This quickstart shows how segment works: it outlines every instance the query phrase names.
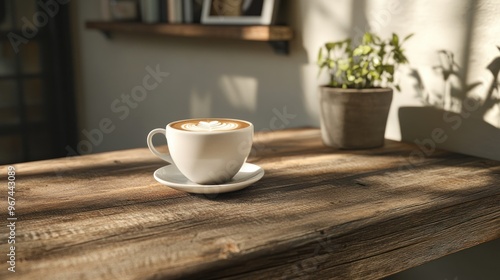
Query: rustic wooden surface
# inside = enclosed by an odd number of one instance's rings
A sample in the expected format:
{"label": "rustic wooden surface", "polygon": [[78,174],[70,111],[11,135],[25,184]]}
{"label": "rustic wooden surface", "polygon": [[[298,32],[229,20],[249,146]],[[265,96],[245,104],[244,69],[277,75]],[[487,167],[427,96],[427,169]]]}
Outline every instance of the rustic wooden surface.
{"label": "rustic wooden surface", "polygon": [[220,38],[237,39],[241,40],[260,41],[287,41],[293,39],[293,32],[289,26],[274,26],[256,25],[252,26],[236,25],[213,25],[191,24],[151,24],[128,22],[99,22],[91,21],[86,23],[86,28],[95,29],[108,32],[124,32],[143,33],[172,36],[191,37]]}
{"label": "rustic wooden surface", "polygon": [[[313,128],[257,134],[250,161],[263,167],[267,174],[251,187],[234,193],[205,196],[187,194],[159,184],[151,174],[165,164],[145,148],[39,162],[16,164],[17,201],[16,274],[9,272],[6,265],[7,245],[2,241],[0,279],[167,279],[186,278],[307,279],[367,279],[383,277],[463,249],[500,237],[500,162],[440,151],[419,160],[416,146],[390,141],[383,148],[352,151],[332,150],[321,145],[319,131]],[[2,225],[1,240],[7,240],[7,228]],[[6,210],[6,193],[0,208]],[[1,173],[6,175],[6,166],[1,166]]]}

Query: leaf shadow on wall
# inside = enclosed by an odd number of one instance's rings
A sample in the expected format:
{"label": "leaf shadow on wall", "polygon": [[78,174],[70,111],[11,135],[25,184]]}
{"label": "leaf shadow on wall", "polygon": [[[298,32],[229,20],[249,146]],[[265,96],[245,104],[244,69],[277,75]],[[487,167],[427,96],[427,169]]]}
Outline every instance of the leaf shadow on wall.
{"label": "leaf shadow on wall", "polygon": [[[455,62],[453,52],[445,50],[438,51],[439,64],[433,67],[442,78],[443,82],[443,92],[430,92],[426,89],[423,79],[417,70],[413,69],[411,75],[416,81],[415,88],[419,98],[426,107],[401,107],[398,112],[400,124],[402,140],[413,142],[420,146],[422,151],[436,147],[492,159],[500,160],[500,150],[497,145],[500,141],[500,128],[489,123],[484,120],[486,114],[496,106],[500,107],[500,98],[498,94],[500,90],[499,76],[500,70],[500,55],[494,58],[486,67],[493,77],[489,85],[485,85],[486,91],[483,98],[472,95],[471,91],[484,84],[478,81],[467,85],[459,73],[460,66]],[[458,85],[450,81],[454,78],[459,81]]]}

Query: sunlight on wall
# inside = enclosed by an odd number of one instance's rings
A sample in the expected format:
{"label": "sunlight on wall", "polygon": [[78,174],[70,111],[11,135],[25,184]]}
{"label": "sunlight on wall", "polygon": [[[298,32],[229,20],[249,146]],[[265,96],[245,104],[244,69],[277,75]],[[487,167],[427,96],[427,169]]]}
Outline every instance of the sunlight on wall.
{"label": "sunlight on wall", "polygon": [[291,15],[294,19],[293,27],[296,31],[297,41],[301,48],[306,49],[307,61],[306,65],[299,65],[301,77],[301,88],[305,109],[309,117],[319,123],[319,93],[318,86],[327,83],[327,75],[318,76],[318,69],[316,63],[318,49],[327,41],[334,41],[344,39],[349,36],[352,6],[351,1],[347,0],[336,1],[334,6],[329,0],[322,0],[320,1],[297,1],[292,7]]}
{"label": "sunlight on wall", "polygon": [[[494,142],[485,143],[485,139],[498,139],[500,124],[500,84],[498,84],[498,71],[500,67],[500,54],[498,36],[500,32],[500,5],[494,0],[473,1],[435,0],[406,1],[398,0],[378,0],[338,1],[318,0],[295,2],[293,14],[295,28],[298,32],[297,39],[307,54],[307,64],[301,67],[301,86],[304,97],[304,106],[309,115],[318,116],[318,86],[326,83],[326,75],[317,78],[318,68],[316,64],[318,48],[326,42],[340,40],[349,36],[355,40],[368,30],[375,32],[382,37],[388,37],[394,32],[402,36],[415,33],[414,37],[404,45],[411,64],[400,69],[401,92],[395,92],[387,124],[386,137],[395,140],[402,140],[402,128],[408,120],[401,120],[401,110],[410,107],[429,107],[436,110],[433,115],[434,119],[409,116],[410,122],[417,121],[420,127],[404,128],[416,132],[403,138],[407,141],[429,137],[429,131],[438,126],[449,130],[449,140],[440,147],[445,149],[482,156],[489,155]],[[475,100],[480,103],[479,108],[472,111],[467,109],[464,104]],[[447,111],[465,115],[446,115]]]}
{"label": "sunlight on wall", "polygon": [[[288,57],[274,54],[266,44],[251,42],[173,38],[127,34],[118,34],[110,41],[96,31],[84,29],[85,20],[94,19],[100,1],[77,1],[75,12],[78,17],[76,32],[81,51],[77,83],[80,94],[78,99],[80,126],[88,130],[110,113],[109,104],[124,92],[128,92],[141,80],[145,66],[159,64],[172,75],[133,112],[126,122],[122,122],[96,151],[145,145],[139,133],[124,140],[122,136],[139,127],[146,133],[154,125],[162,125],[167,120],[199,116],[225,115],[249,119],[260,128],[267,128],[274,108],[286,107],[297,116],[291,126],[319,126],[318,86],[326,83],[327,75],[318,78],[317,51],[325,42],[341,40],[351,36],[359,36],[368,29],[378,32],[381,37],[388,37],[393,31],[403,36],[412,33],[416,34],[405,46],[411,65],[402,69],[400,75],[402,92],[395,93],[387,127],[386,138],[401,140],[401,125],[399,113],[401,108],[435,106],[440,102],[439,96],[453,96],[467,91],[465,97],[476,97],[483,102],[488,101],[476,115],[485,119],[490,126],[500,127],[500,96],[498,88],[489,90],[495,78],[487,67],[500,56],[498,36],[500,32],[500,6],[496,0],[423,0],[415,1],[393,0],[343,0],[287,1],[285,22],[291,26],[295,34]],[[459,66],[456,76],[450,77],[447,86],[439,69],[438,50],[450,51]],[[467,129],[475,125],[463,125],[443,147],[448,148],[455,137],[466,145],[464,135],[479,135]],[[424,87],[420,88],[415,78],[410,75],[419,72]],[[423,130],[413,136],[421,139],[428,136],[427,131]],[[455,101],[453,112],[461,106],[457,98],[453,97]],[[443,122],[442,113],[436,117],[449,129],[449,123]],[[482,83],[470,90],[463,86],[478,83]],[[488,152],[485,145],[477,144],[478,148]],[[429,96],[428,100],[422,100],[422,96]],[[438,125],[431,120],[429,126]]]}
{"label": "sunlight on wall", "polygon": [[500,8],[497,1],[483,1],[476,2],[474,11],[475,15],[471,38],[471,47],[469,59],[469,74],[467,77],[467,83],[482,82],[481,86],[474,89],[471,93],[479,95],[485,103],[485,107],[490,107],[488,111],[484,113],[484,120],[495,127],[500,128],[500,86],[499,82],[500,76],[499,72],[500,66],[500,41],[498,36],[500,33]]}
{"label": "sunlight on wall", "polygon": [[318,121],[319,123],[319,89],[318,85],[327,83],[325,77],[319,78],[317,74],[318,70],[316,64],[309,64],[301,67],[302,89],[303,94],[304,92],[304,104],[306,111],[310,117]]}
{"label": "sunlight on wall", "polygon": [[257,98],[258,82],[256,78],[252,77],[239,76],[231,75],[222,75],[219,80],[219,84],[222,91],[224,95],[230,104],[234,107],[238,109],[245,110],[251,112],[255,112],[257,105]]}
{"label": "sunlight on wall", "polygon": [[200,118],[211,117],[212,99],[210,92],[205,92],[201,93],[196,89],[191,89],[189,109],[190,107],[190,118]]}
{"label": "sunlight on wall", "polygon": [[297,17],[298,23],[296,28],[300,29],[296,32],[303,46],[307,51],[309,61],[315,64],[319,47],[327,41],[334,41],[343,39],[349,36],[351,17],[351,12],[352,6],[351,1],[336,1],[334,6],[329,0],[322,0],[320,1],[299,1],[296,8],[298,13]]}
{"label": "sunlight on wall", "polygon": [[[384,1],[366,1],[366,9],[364,12],[365,16],[367,19],[367,24],[370,30],[377,33],[381,34],[385,34],[390,31],[388,27],[395,22],[398,18],[403,12],[403,5],[411,5],[411,2],[403,3],[399,0],[388,0]],[[366,27],[361,31],[366,31]],[[363,28],[361,27],[355,28],[357,29]]]}

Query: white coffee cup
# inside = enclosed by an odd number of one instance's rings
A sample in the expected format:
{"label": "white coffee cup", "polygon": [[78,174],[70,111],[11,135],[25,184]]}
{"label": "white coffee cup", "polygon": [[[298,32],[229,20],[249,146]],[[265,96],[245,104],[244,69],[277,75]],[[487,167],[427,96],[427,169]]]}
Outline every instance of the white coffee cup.
{"label": "white coffee cup", "polygon": [[[241,120],[222,118],[210,118],[208,119],[192,119],[176,121],[168,124],[165,129],[161,128],[154,129],[147,135],[147,144],[152,153],[164,160],[176,166],[182,174],[192,182],[205,185],[210,184],[220,184],[229,181],[240,169],[245,162],[250,152],[252,145],[254,129],[253,124],[249,122]],[[157,151],[152,142],[153,136],[158,133],[165,134],[170,155],[161,153]]]}

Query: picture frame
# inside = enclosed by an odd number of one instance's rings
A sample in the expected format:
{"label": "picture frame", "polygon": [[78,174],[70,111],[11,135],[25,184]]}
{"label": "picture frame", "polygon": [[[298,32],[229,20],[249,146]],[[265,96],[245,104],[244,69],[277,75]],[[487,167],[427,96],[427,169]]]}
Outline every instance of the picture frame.
{"label": "picture frame", "polygon": [[277,5],[279,0],[204,0],[203,4],[201,22],[203,24],[222,24],[245,25],[272,25],[275,17],[275,13],[277,12]]}

